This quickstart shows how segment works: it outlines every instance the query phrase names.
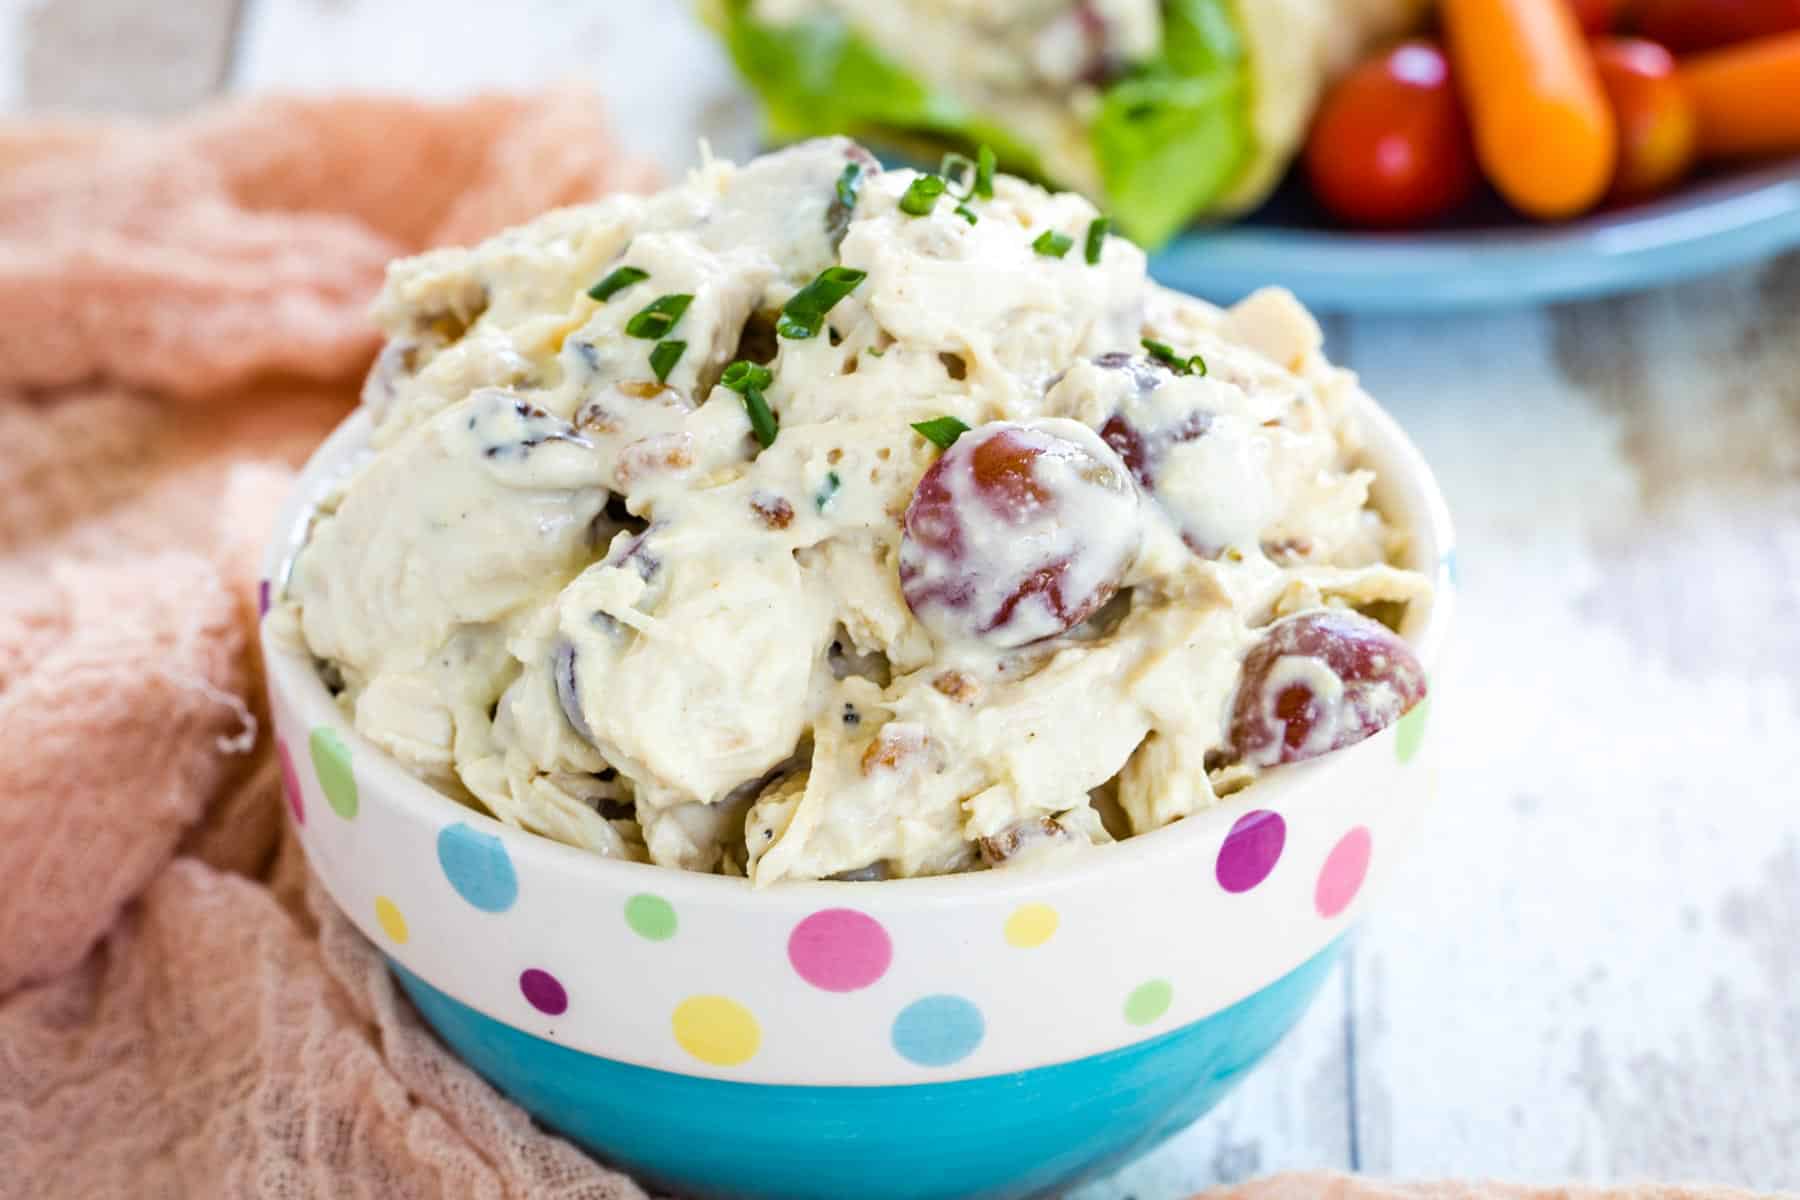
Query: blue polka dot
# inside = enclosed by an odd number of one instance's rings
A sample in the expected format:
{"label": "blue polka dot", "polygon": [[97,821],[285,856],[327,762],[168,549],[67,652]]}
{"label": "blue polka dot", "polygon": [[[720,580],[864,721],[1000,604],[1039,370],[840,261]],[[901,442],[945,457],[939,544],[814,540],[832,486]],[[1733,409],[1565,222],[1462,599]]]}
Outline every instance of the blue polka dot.
{"label": "blue polka dot", "polygon": [[908,1005],[894,1020],[891,1037],[893,1047],[903,1057],[920,1066],[939,1067],[953,1064],[965,1058],[977,1048],[985,1034],[985,1022],[979,1009],[970,1001],[960,996],[941,994],[924,997]]}
{"label": "blue polka dot", "polygon": [[437,856],[445,875],[458,894],[474,907],[483,911],[497,913],[509,909],[517,900],[518,882],[514,868],[501,840],[495,836],[479,832],[464,823],[457,823],[442,829],[437,840]]}
{"label": "blue polka dot", "polygon": [[1442,568],[1449,582],[1454,586],[1459,583],[1458,563],[1456,551],[1453,546],[1445,553],[1442,564]]}

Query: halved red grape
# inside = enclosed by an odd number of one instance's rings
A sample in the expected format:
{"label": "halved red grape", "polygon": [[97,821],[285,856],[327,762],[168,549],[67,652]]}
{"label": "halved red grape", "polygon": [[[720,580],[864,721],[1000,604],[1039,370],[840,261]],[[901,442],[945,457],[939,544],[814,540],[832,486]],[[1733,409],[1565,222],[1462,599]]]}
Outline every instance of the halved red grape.
{"label": "halved red grape", "polygon": [[942,638],[977,638],[997,647],[1020,646],[1065,631],[1093,614],[1114,594],[1141,541],[1137,492],[1122,461],[1088,428],[1073,421],[1054,419],[1024,425],[1001,421],[965,433],[925,472],[908,507],[899,560],[901,588],[915,616]]}
{"label": "halved red grape", "polygon": [[1163,458],[1171,446],[1193,440],[1205,434],[1212,424],[1212,414],[1196,409],[1170,424],[1147,430],[1140,429],[1120,413],[1116,413],[1102,426],[1101,436],[1122,458],[1139,484],[1147,491],[1154,491]]}
{"label": "halved red grape", "polygon": [[1228,742],[1237,760],[1264,767],[1311,758],[1359,742],[1395,722],[1426,694],[1426,677],[1412,649],[1392,631],[1374,620],[1349,610],[1317,610],[1294,615],[1273,623],[1246,656],[1232,708]]}

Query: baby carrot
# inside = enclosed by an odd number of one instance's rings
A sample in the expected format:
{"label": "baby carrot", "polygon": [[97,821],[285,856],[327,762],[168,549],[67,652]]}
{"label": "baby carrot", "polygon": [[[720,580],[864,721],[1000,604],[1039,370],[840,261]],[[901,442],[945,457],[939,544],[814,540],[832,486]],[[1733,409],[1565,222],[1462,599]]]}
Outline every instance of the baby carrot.
{"label": "baby carrot", "polygon": [[1581,30],[1565,0],[1443,0],[1442,13],[1449,46],[1475,134],[1477,155],[1485,174],[1509,202],[1531,216],[1550,220],[1576,215],[1599,201],[1611,182],[1618,149],[1614,121]]}
{"label": "baby carrot", "polygon": [[1698,116],[1700,153],[1712,157],[1800,152],[1800,31],[1742,43],[1684,60],[1679,73]]}

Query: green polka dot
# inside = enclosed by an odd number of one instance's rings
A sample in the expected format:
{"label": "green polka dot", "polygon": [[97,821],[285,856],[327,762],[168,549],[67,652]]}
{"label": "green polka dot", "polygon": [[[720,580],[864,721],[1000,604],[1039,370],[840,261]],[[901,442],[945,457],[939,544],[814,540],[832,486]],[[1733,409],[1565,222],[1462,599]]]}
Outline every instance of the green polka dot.
{"label": "green polka dot", "polygon": [[332,810],[345,819],[354,819],[358,811],[358,792],[352,769],[349,749],[334,731],[322,726],[313,730],[309,739],[311,757],[318,779]]}
{"label": "green polka dot", "polygon": [[1140,1026],[1150,1024],[1164,1015],[1170,1006],[1173,993],[1172,985],[1166,980],[1158,979],[1146,982],[1132,991],[1127,998],[1124,1009],[1125,1018],[1129,1023]]}
{"label": "green polka dot", "polygon": [[625,904],[624,913],[626,921],[632,930],[646,939],[654,941],[667,940],[675,935],[677,928],[677,917],[674,909],[667,900],[652,894],[643,893],[632,896]]}
{"label": "green polka dot", "polygon": [[1396,750],[1398,761],[1405,764],[1416,755],[1423,740],[1430,704],[1430,697],[1426,696],[1401,718],[1397,725]]}

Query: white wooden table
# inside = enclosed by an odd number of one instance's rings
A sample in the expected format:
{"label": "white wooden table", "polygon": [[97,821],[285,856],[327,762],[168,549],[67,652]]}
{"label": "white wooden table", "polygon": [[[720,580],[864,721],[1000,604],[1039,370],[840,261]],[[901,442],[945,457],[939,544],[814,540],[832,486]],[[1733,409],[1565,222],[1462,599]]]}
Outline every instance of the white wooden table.
{"label": "white wooden table", "polygon": [[[1377,907],[1329,988],[1290,1039],[1212,1115],[1153,1156],[1081,1194],[1085,1200],[1151,1200],[1281,1167],[1338,1166],[1397,1176],[1488,1175],[1530,1180],[1701,1179],[1800,1190],[1800,256],[1638,297],[1490,315],[1333,321],[1330,347],[1402,421],[1437,467],[1460,528],[1463,592],[1453,663],[1437,682],[1433,735],[1443,740],[1442,799],[1420,852]],[[703,135],[724,155],[755,147],[755,114],[716,50],[673,0],[531,0],[506,6],[421,0],[186,0],[182,3],[0,0],[0,107],[177,111],[223,89],[366,87],[444,95],[578,78],[599,87],[626,142],[679,171]]]}

